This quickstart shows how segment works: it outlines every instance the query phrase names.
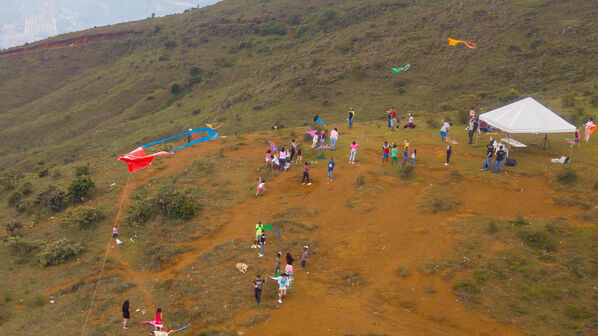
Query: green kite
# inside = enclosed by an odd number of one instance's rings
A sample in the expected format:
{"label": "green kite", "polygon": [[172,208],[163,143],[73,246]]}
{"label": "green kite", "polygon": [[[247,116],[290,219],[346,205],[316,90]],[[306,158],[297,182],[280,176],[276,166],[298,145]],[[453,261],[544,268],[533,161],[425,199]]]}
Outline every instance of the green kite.
{"label": "green kite", "polygon": [[391,68],[392,72],[392,74],[396,74],[402,71],[405,71],[409,69],[410,68],[410,64],[407,64],[403,67],[395,68]]}

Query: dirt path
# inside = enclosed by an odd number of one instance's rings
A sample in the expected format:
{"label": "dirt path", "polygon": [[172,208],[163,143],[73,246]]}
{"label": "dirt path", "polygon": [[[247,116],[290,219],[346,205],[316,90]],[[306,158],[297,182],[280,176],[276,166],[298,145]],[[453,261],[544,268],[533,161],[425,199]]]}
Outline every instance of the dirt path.
{"label": "dirt path", "polygon": [[[266,196],[239,204],[220,217],[221,229],[216,233],[185,244],[193,246],[194,250],[179,257],[161,272],[121,272],[124,280],[133,282],[145,293],[146,307],[154,307],[145,286],[149,279],[163,280],[183,276],[180,272],[196,260],[197,256],[219,244],[235,239],[248,240],[252,232],[251,224],[258,220],[268,221],[274,218],[263,218],[264,213],[275,213],[284,209],[273,209],[284,200],[284,208],[305,207],[310,211],[318,211],[317,216],[308,219],[320,227],[315,233],[320,244],[318,254],[310,257],[307,270],[297,270],[295,285],[290,295],[278,309],[271,311],[271,318],[257,326],[261,334],[277,334],[283,331],[292,334],[354,334],[377,333],[415,335],[502,335],[521,334],[516,328],[490,319],[470,309],[455,299],[452,288],[454,281],[444,281],[438,275],[426,276],[416,271],[420,262],[438,257],[454,248],[456,237],[447,227],[448,222],[467,216],[516,216],[520,214],[548,219],[573,214],[576,210],[548,205],[554,191],[548,187],[544,177],[516,177],[508,184],[478,180],[469,177],[457,186],[455,192],[463,203],[459,210],[435,214],[422,214],[417,210],[418,199],[422,197],[431,185],[448,179],[448,170],[418,167],[418,173],[425,177],[425,181],[406,183],[394,177],[372,175],[372,170],[381,168],[375,151],[364,151],[357,165],[346,164],[343,153],[338,155],[334,183],[326,182],[325,163],[321,162],[312,169],[313,186],[300,185],[300,170],[297,166],[290,172],[281,175],[270,181]],[[175,155],[163,163],[163,169],[149,168],[135,175],[125,195],[125,208],[135,188],[161,176],[176,174],[198,158],[223,146],[218,140],[187,149],[184,155]],[[262,166],[262,147],[253,144],[241,152],[223,154],[244,158],[250,167]],[[254,329],[241,328],[234,324],[264,310],[253,309],[240,313],[235,320],[215,327],[242,330],[248,334],[254,334]],[[360,174],[376,189],[368,195],[357,193],[353,182]],[[398,266],[408,267],[412,274],[404,279],[395,274]],[[125,269],[129,266],[116,249],[112,254]],[[358,205],[350,208],[346,199],[351,199]],[[247,143],[261,136],[248,136]]]}

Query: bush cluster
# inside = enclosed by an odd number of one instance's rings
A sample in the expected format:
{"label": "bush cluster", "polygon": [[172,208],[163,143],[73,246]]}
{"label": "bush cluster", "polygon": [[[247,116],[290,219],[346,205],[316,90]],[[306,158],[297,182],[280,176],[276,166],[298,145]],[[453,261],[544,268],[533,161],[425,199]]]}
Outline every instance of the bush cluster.
{"label": "bush cluster", "polygon": [[143,225],[145,222],[158,215],[166,216],[171,219],[188,219],[194,216],[197,210],[193,199],[185,194],[171,187],[165,187],[158,190],[154,195],[140,198],[128,208],[128,213],[127,220],[130,224]]}
{"label": "bush cluster", "polygon": [[4,242],[13,253],[28,256],[34,256],[34,258],[40,265],[45,266],[62,264],[84,252],[85,248],[82,244],[71,241],[65,238],[51,243],[45,243],[39,240],[33,241],[27,241],[19,237],[10,237]]}
{"label": "bush cluster", "polygon": [[68,212],[66,219],[62,222],[69,226],[84,230],[92,228],[96,223],[104,218],[104,214],[99,210],[93,207],[89,206],[80,206]]}
{"label": "bush cluster", "polygon": [[68,188],[68,193],[69,197],[72,201],[76,203],[78,202],[82,202],[87,195],[95,188],[95,183],[91,179],[89,175],[82,175],[73,179],[70,186]]}

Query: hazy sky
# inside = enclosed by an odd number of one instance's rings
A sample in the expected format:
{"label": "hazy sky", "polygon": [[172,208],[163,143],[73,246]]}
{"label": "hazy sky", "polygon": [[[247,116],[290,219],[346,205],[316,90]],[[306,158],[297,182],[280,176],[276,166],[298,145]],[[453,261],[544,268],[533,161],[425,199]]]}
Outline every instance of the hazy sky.
{"label": "hazy sky", "polygon": [[0,0],[0,47],[5,47],[13,46],[41,38],[48,37],[47,31],[52,29],[46,26],[42,28],[31,29],[31,22],[27,30],[28,34],[25,34],[25,24],[26,18],[36,18],[43,17],[44,11],[51,14],[57,33],[60,34],[104,25],[143,19],[149,17],[154,13],[158,16],[182,12],[186,9],[199,6],[201,7],[215,3],[220,0]]}

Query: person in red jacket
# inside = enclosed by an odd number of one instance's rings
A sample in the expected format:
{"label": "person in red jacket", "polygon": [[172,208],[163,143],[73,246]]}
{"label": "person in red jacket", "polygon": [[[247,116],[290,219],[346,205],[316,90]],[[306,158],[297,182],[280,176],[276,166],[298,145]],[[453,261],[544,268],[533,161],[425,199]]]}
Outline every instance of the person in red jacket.
{"label": "person in red jacket", "polygon": [[157,331],[161,331],[164,329],[162,317],[162,309],[159,307],[158,306],[155,316],[155,330]]}

